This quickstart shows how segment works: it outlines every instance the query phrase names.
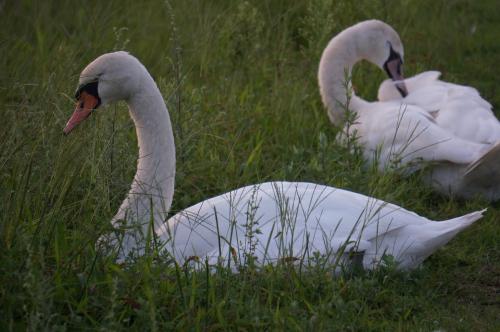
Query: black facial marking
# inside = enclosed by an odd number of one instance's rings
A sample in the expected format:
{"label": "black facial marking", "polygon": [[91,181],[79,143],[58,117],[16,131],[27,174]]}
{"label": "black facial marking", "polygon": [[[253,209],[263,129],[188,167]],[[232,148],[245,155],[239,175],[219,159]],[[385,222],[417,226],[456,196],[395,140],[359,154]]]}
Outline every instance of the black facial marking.
{"label": "black facial marking", "polygon": [[101,100],[98,93],[98,81],[96,80],[85,84],[78,87],[75,93],[75,99],[79,100],[81,93],[84,92],[84,91],[93,96],[98,100],[98,102],[95,108],[99,107],[101,103]]}
{"label": "black facial marking", "polygon": [[392,76],[390,72],[387,64],[392,61],[395,60],[399,60],[397,69],[397,73],[400,75],[402,75],[401,69],[401,65],[403,62],[401,57],[400,54],[393,49],[391,44],[389,42],[390,48],[390,53],[388,58],[385,62],[383,67],[386,72],[388,76],[392,78]]}

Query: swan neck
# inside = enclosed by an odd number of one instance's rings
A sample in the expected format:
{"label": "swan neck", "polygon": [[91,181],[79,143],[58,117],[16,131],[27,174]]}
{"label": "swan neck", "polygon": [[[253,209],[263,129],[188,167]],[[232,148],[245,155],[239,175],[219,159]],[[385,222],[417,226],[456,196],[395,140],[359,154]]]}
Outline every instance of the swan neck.
{"label": "swan neck", "polygon": [[343,33],[333,38],[326,47],[321,58],[318,73],[318,79],[322,100],[328,112],[332,124],[341,125],[345,120],[346,110],[358,112],[367,102],[355,94],[352,88],[351,81],[351,74],[353,66],[363,58],[349,34]]}
{"label": "swan neck", "polygon": [[155,229],[165,221],[172,202],[174,190],[175,168],[175,144],[169,114],[159,89],[149,73],[144,69],[144,75],[141,79],[141,89],[127,100],[130,115],[135,125],[139,149],[139,155],[137,163],[137,170],[130,190],[127,196],[114,219],[115,220],[122,219],[129,223],[134,222],[141,223],[144,232],[148,228],[153,220]]}

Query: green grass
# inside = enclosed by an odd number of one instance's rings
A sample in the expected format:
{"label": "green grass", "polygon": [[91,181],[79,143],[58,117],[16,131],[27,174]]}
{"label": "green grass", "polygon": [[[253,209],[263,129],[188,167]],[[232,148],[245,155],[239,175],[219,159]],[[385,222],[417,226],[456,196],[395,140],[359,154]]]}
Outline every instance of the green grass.
{"label": "green grass", "polygon": [[[446,80],[475,86],[498,110],[500,106],[498,55],[500,51],[500,10],[497,0],[411,1],[220,1],[18,1],[0,1],[0,330],[72,330],[76,329],[195,330],[402,330],[491,331],[500,330],[500,292],[499,205],[476,200],[466,202],[441,197],[419,183],[419,175],[403,179],[396,173],[382,176],[372,169],[362,167],[362,160],[334,142],[337,130],[331,126],[319,98],[316,75],[321,50],[335,33],[363,19],[378,18],[390,23],[400,34],[405,45],[406,75],[429,69],[441,70]],[[178,157],[173,213],[206,198],[244,185],[269,180],[311,181],[346,188],[393,202],[433,219],[445,219],[488,206],[487,216],[426,261],[420,270],[407,274],[390,270],[333,277],[327,269],[298,270],[284,266],[245,270],[241,273],[190,271],[154,256],[144,257],[131,266],[121,266],[95,252],[94,243],[106,230],[133,177],[137,150],[135,132],[124,103],[100,110],[67,138],[61,132],[73,108],[72,96],[81,69],[98,55],[117,49],[127,49],[146,65],[163,93],[173,121]],[[354,85],[361,96],[373,99],[384,74],[366,63],[354,70]]]}

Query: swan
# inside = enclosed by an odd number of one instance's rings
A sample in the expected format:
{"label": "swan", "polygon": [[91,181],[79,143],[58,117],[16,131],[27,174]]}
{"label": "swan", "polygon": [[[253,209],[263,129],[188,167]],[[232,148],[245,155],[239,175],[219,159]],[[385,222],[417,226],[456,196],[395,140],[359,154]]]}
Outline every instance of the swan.
{"label": "swan", "polygon": [[[318,73],[320,92],[331,122],[336,125],[342,125],[346,119],[346,107],[355,114],[356,119],[345,126],[340,138],[355,134],[363,149],[364,159],[377,164],[380,170],[384,171],[393,166],[402,166],[409,173],[426,166],[431,170],[426,175],[425,180],[442,193],[465,198],[471,198],[479,194],[490,200],[500,199],[500,150],[498,124],[491,111],[491,106],[472,89],[438,81],[435,73],[428,73],[409,80],[402,80],[403,47],[397,32],[385,23],[377,20],[369,20],[357,24],[346,29],[331,39],[321,57]],[[357,97],[347,83],[353,66],[362,59],[373,63],[385,71],[393,81],[384,83],[379,94],[379,101],[369,102]],[[416,87],[425,85],[432,82],[432,87],[416,89]],[[436,111],[441,107],[448,107],[448,110]],[[471,111],[466,115],[457,115],[461,112]],[[489,132],[479,133],[483,128]],[[404,98],[396,98],[397,93]]]}
{"label": "swan", "polygon": [[[138,138],[139,155],[136,173],[130,190],[111,222],[115,231],[100,238],[97,243],[116,248],[117,260],[124,261],[127,257],[146,254],[152,242],[182,265],[195,261],[206,259],[209,264],[231,264],[234,269],[252,261],[260,265],[277,263],[284,261],[311,263],[326,262],[339,268],[348,265],[359,265],[367,269],[373,269],[384,261],[384,255],[391,255],[402,269],[414,268],[433,252],[445,244],[458,233],[482,217],[484,210],[441,222],[430,220],[393,204],[345,190],[311,183],[278,181],[246,186],[203,201],[184,210],[167,219],[173,196],[175,171],[175,149],[172,128],[166,106],[157,86],[145,67],[133,56],[125,52],[102,54],[82,71],[76,93],[76,108],[63,131],[67,135],[99,107],[122,99],[126,102],[135,125]],[[158,241],[150,241],[154,236]]]}

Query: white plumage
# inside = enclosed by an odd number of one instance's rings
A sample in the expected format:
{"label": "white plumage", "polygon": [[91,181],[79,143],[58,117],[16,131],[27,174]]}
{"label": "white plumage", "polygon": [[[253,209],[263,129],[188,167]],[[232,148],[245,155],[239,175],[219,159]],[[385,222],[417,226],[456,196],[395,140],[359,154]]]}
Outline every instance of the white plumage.
{"label": "white plumage", "polygon": [[144,254],[148,238],[157,238],[162,250],[166,250],[181,263],[190,261],[191,257],[208,258],[210,263],[233,262],[232,266],[244,264],[250,256],[258,264],[275,263],[281,259],[311,263],[320,258],[331,264],[340,263],[344,264],[357,263],[368,269],[377,266],[384,254],[393,256],[401,268],[413,268],[433,252],[446,243],[456,234],[482,216],[483,210],[442,222],[437,222],[421,217],[398,206],[356,193],[311,183],[271,182],[241,188],[201,202],[180,212],[165,222],[174,191],[175,149],[169,115],[159,90],[144,66],[135,57],[123,52],[101,55],[81,73],[77,107],[65,130],[67,134],[86,117],[85,105],[97,105],[119,100],[126,100],[138,134],[139,152],[138,169],[129,192],[112,222],[116,232],[102,236],[98,245],[112,245],[118,252],[118,259],[122,260],[132,254]]}
{"label": "white plumage", "polygon": [[408,90],[408,95],[404,98],[398,93],[392,80],[385,80],[381,85],[378,92],[378,100],[383,101],[398,101],[404,104],[417,106],[429,112],[438,126],[460,138],[473,142],[493,145],[500,141],[500,123],[493,113],[491,104],[482,98],[477,90],[471,87],[446,82],[439,80],[440,72],[436,71],[427,71],[404,80]]}
{"label": "white plumage", "polygon": [[419,216],[396,205],[349,191],[311,183],[291,182],[269,182],[241,188],[204,201],[186,209],[172,217],[159,234],[162,238],[171,239],[165,247],[179,259],[191,256],[208,257],[210,263],[215,264],[218,260],[227,265],[244,264],[250,254],[259,264],[272,263],[282,260],[310,263],[317,253],[328,263],[343,266],[351,264],[354,257],[366,270],[378,266],[384,255],[392,255],[402,269],[414,268],[432,253],[445,244],[459,232],[481,217],[483,210],[459,218],[438,222]]}

